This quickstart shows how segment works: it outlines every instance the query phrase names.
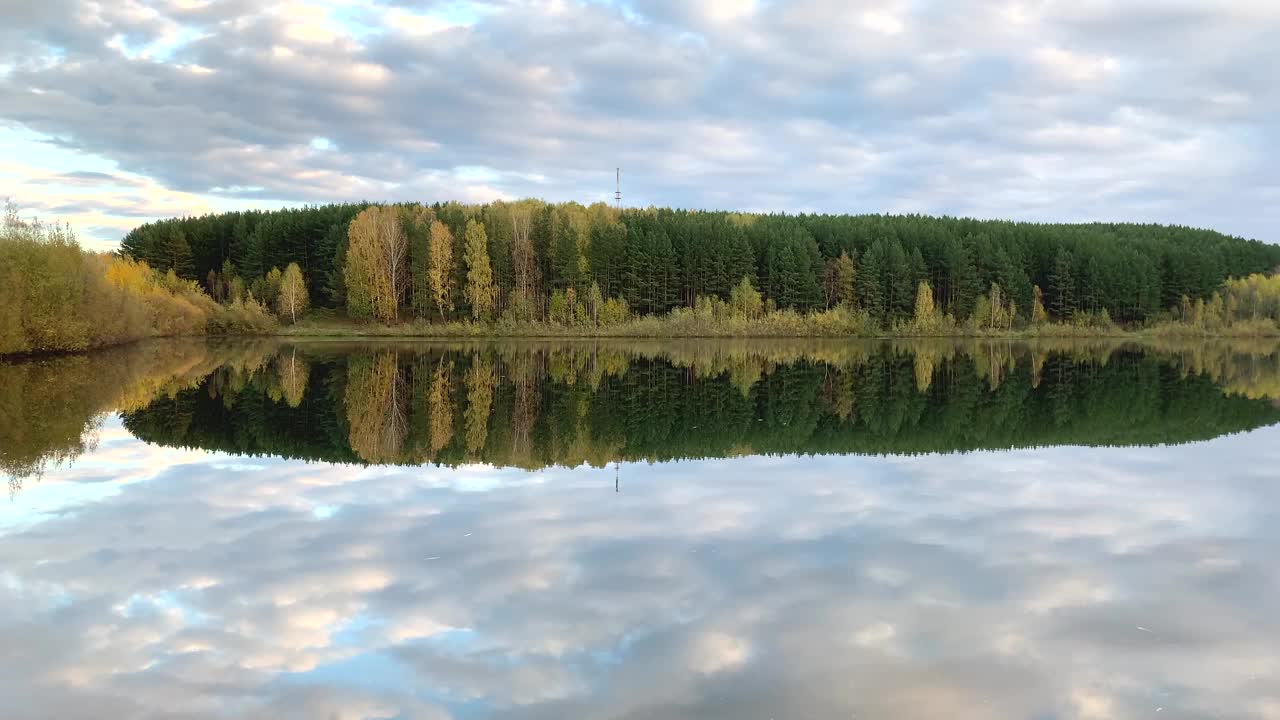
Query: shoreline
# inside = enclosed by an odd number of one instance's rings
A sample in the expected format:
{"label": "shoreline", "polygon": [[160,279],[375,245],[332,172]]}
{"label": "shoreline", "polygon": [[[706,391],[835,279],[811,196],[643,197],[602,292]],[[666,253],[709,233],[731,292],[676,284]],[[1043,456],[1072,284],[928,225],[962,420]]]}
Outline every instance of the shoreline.
{"label": "shoreline", "polygon": [[764,322],[747,329],[700,326],[696,328],[678,327],[663,319],[643,319],[616,326],[570,326],[540,323],[500,324],[443,323],[435,324],[410,322],[395,325],[367,324],[351,321],[311,320],[259,335],[295,339],[321,338],[452,339],[481,339],[488,340],[521,339],[557,340],[564,339],[724,340],[781,339],[808,340],[883,340],[978,339],[1003,340],[1068,339],[1126,340],[1159,339],[1195,340],[1280,338],[1280,326],[1259,333],[1257,326],[1208,332],[1171,324],[1140,328],[1081,326],[1054,324],[1007,330],[979,330],[962,327],[919,332],[872,331],[845,332],[837,331],[813,332],[811,327],[791,331],[767,327]]}
{"label": "shoreline", "polygon": [[147,341],[227,339],[232,340],[338,341],[349,340],[423,341],[437,340],[506,341],[590,341],[594,340],[679,341],[877,341],[989,341],[1034,342],[1038,341],[1191,342],[1280,340],[1280,328],[1270,332],[1193,332],[1158,327],[1137,329],[1053,326],[1002,331],[975,331],[958,328],[952,332],[920,333],[795,333],[775,332],[747,333],[706,330],[698,332],[654,332],[626,326],[606,327],[578,327],[541,324],[518,326],[476,325],[457,323],[387,325],[305,321],[299,325],[282,327],[272,332],[163,335],[135,338],[108,345],[72,350],[58,350],[0,355],[0,362],[28,362],[61,357],[83,355],[127,346]]}

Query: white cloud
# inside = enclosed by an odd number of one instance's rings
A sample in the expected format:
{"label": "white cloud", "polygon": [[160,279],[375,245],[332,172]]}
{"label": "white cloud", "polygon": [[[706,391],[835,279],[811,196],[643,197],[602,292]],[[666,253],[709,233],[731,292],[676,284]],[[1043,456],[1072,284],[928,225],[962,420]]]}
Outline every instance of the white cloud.
{"label": "white cloud", "polygon": [[712,24],[724,24],[737,22],[752,15],[757,10],[758,0],[705,0],[701,2],[692,4],[694,11],[700,13],[704,19]]}
{"label": "white cloud", "polygon": [[1107,56],[1090,56],[1055,47],[1043,47],[1035,51],[1033,57],[1051,76],[1057,79],[1082,84],[1092,84],[1107,79],[1119,69],[1119,63],[1115,58]]}
{"label": "white cloud", "polygon": [[875,32],[892,36],[901,34],[905,29],[902,21],[897,17],[891,14],[879,11],[867,11],[862,14],[861,22],[864,27]]}
{"label": "white cloud", "polygon": [[[1280,149],[1272,118],[1280,108],[1280,93],[1265,69],[1280,62],[1275,4],[1245,0],[1225,2],[945,3],[721,0],[703,4],[662,0],[397,4],[366,1],[101,3],[61,0],[20,8],[0,32],[0,122],[43,139],[55,138],[90,164],[105,162],[168,191],[202,197],[214,209],[237,201],[308,202],[369,199],[482,199],[536,195],[589,202],[610,197],[610,169],[622,165],[630,178],[627,196],[638,203],[772,210],[912,211],[1036,219],[1122,219],[1184,223],[1279,240],[1270,194],[1276,171],[1264,161]],[[108,211],[92,219],[97,239],[107,242],[136,218]],[[456,167],[492,167],[498,178],[474,184],[457,175]],[[38,144],[27,140],[24,163],[38,169]],[[789,133],[800,126],[827,128],[820,136]],[[333,144],[335,152],[313,152],[317,136]],[[877,158],[873,165],[843,162],[846,157]]]}
{"label": "white cloud", "polygon": [[743,639],[720,632],[711,632],[695,638],[692,643],[690,661],[692,670],[702,674],[713,674],[738,668],[746,662],[750,655],[749,645]]}

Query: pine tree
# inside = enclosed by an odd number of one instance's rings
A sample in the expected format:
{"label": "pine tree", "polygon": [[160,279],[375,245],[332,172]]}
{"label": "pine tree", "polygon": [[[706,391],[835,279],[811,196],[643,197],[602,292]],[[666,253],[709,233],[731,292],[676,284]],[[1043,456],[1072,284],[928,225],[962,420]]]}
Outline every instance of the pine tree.
{"label": "pine tree", "polygon": [[653,261],[653,282],[654,313],[664,313],[677,304],[679,295],[678,274],[675,252],[669,237],[665,232],[659,229],[652,235]]}
{"label": "pine tree", "polygon": [[619,222],[597,221],[592,226],[589,252],[594,279],[599,283],[601,292],[606,296],[615,296],[621,292],[622,266],[625,256],[626,229]]}
{"label": "pine tree", "polygon": [[410,306],[414,317],[424,319],[429,317],[434,306],[434,298],[429,283],[431,230],[435,220],[433,212],[428,208],[422,208],[422,212],[411,212],[407,210],[402,213],[402,221],[404,225],[408,248],[408,255]]}
{"label": "pine tree", "polygon": [[886,248],[881,241],[875,241],[864,256],[861,271],[858,275],[857,288],[860,307],[864,308],[875,322],[883,322],[886,318],[886,293],[883,280]]}
{"label": "pine tree", "polygon": [[840,256],[834,260],[834,286],[833,298],[836,303],[852,309],[856,301],[855,291],[857,272],[855,263],[848,252],[841,252]]}
{"label": "pine tree", "polygon": [[1072,256],[1063,249],[1059,249],[1055,256],[1052,271],[1049,278],[1050,300],[1050,306],[1055,316],[1064,321],[1070,320],[1076,307],[1075,286],[1072,270]]}
{"label": "pine tree", "polygon": [[887,289],[888,313],[891,320],[910,318],[914,307],[915,283],[909,259],[897,239],[892,239],[887,244],[887,263],[884,269]]}
{"label": "pine tree", "polygon": [[193,279],[195,275],[192,251],[185,232],[179,228],[171,231],[165,238],[160,249],[160,262],[155,268],[162,271],[173,270],[177,276],[186,279]]}
{"label": "pine tree", "polygon": [[580,281],[577,232],[567,218],[562,218],[556,233],[552,253],[552,286],[561,289],[577,287]]}

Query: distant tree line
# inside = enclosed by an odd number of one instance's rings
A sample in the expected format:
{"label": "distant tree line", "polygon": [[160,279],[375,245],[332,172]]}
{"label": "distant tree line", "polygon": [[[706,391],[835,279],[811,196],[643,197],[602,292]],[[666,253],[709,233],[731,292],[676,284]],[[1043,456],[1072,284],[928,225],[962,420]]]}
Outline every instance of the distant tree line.
{"label": "distant tree line", "polygon": [[1228,278],[1267,273],[1280,265],[1280,247],[1189,227],[1130,224],[1040,224],[924,216],[772,215],[656,209],[618,210],[607,205],[526,201],[471,205],[453,203],[390,205],[350,204],[216,214],[148,223],[127,234],[122,251],[160,270],[203,283],[211,296],[228,302],[243,295],[270,293],[268,273],[297,264],[312,305],[380,321],[543,320],[574,322],[692,308],[702,299],[728,300],[743,284],[759,293],[764,310],[819,311],[839,306],[861,312],[882,328],[918,320],[926,288],[929,313],[995,328],[1104,314],[1118,322],[1139,323],[1211,300]]}

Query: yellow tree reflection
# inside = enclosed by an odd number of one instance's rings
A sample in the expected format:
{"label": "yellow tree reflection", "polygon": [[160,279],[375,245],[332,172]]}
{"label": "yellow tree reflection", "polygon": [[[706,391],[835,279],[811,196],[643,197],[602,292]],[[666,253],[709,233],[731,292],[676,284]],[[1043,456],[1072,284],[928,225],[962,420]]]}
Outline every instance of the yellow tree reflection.
{"label": "yellow tree reflection", "polygon": [[493,364],[485,354],[479,354],[475,358],[466,376],[467,396],[467,404],[464,412],[466,428],[466,443],[467,451],[474,455],[484,447],[488,432],[488,426],[494,392],[496,376]]}
{"label": "yellow tree reflection", "polygon": [[407,430],[408,389],[399,372],[397,355],[393,350],[366,356],[352,357],[348,366],[348,381],[344,400],[349,426],[349,440],[352,450],[366,462],[379,463],[395,462],[400,459]]}

